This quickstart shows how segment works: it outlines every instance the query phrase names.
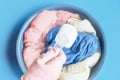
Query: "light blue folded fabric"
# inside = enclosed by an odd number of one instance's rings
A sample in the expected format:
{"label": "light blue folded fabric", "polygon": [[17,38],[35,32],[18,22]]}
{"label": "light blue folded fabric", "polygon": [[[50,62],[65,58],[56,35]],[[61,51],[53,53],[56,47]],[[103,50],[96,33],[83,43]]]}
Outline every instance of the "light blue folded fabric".
{"label": "light blue folded fabric", "polygon": [[[81,61],[92,55],[96,52],[98,51],[99,46],[99,42],[97,38],[92,34],[87,33],[83,32],[78,32],[78,35],[74,43],[71,48],[64,48],[62,49],[66,55],[67,59],[65,64],[63,65],[66,66],[70,64],[76,63]],[[56,27],[52,29],[48,32],[48,33],[46,37],[46,44],[47,42],[46,46],[46,50],[49,46],[54,46],[55,42],[55,40],[54,40],[58,31],[59,31],[60,27]]]}

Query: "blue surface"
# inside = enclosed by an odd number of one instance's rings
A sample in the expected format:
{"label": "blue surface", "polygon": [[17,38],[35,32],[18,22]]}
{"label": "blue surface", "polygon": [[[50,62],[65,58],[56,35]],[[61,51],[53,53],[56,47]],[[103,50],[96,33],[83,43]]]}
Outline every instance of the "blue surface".
{"label": "blue surface", "polygon": [[119,34],[120,34],[119,29],[120,31],[120,0],[83,0],[59,0],[53,0],[49,1],[41,0],[19,0],[0,0],[0,42],[0,80],[20,80],[20,75],[21,77],[22,73],[18,65],[15,53],[15,50],[16,38],[21,27],[26,19],[38,10],[44,7],[55,4],[63,3],[67,4],[71,4],[75,6],[79,7],[85,10],[90,13],[93,17],[97,19],[97,20],[100,24],[101,25],[106,37],[107,41],[107,55],[106,60],[102,69],[95,79],[96,80],[119,80],[120,66],[120,57],[119,59],[120,54],[118,50],[120,49],[119,44],[120,46],[120,38],[118,38]]}

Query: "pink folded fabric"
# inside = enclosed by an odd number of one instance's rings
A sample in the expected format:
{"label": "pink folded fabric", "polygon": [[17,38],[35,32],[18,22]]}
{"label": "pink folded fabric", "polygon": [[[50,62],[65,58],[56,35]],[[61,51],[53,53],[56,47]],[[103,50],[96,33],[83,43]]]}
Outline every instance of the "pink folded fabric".
{"label": "pink folded fabric", "polygon": [[45,39],[46,35],[49,31],[50,30],[55,27],[66,23],[67,21],[67,19],[71,18],[75,18],[80,19],[79,15],[77,14],[76,14],[66,11],[61,10],[55,11],[52,10],[52,11],[45,10],[43,11],[36,16],[31,23],[29,28],[25,31],[24,36],[24,44],[25,46],[23,51],[23,55],[24,61],[28,69],[33,62],[40,54],[43,50],[45,46]]}

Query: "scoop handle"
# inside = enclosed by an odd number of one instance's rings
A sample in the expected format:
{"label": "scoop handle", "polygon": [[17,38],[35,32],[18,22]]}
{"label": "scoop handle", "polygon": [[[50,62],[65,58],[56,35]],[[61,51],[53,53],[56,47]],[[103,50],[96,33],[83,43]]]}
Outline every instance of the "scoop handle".
{"label": "scoop handle", "polygon": [[56,43],[55,43],[54,47],[56,47],[62,49],[64,47],[62,46],[61,46]]}

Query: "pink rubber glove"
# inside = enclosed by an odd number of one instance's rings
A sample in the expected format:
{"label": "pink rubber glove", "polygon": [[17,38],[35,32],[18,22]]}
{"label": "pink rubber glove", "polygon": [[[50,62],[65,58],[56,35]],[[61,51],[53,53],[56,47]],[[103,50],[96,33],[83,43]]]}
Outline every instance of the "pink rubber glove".
{"label": "pink rubber glove", "polygon": [[43,54],[35,60],[27,71],[21,78],[21,80],[57,80],[59,78],[63,65],[64,64],[66,60],[66,56],[65,56],[64,52],[63,52],[59,49],[57,48],[51,47],[49,48],[47,53]]}

